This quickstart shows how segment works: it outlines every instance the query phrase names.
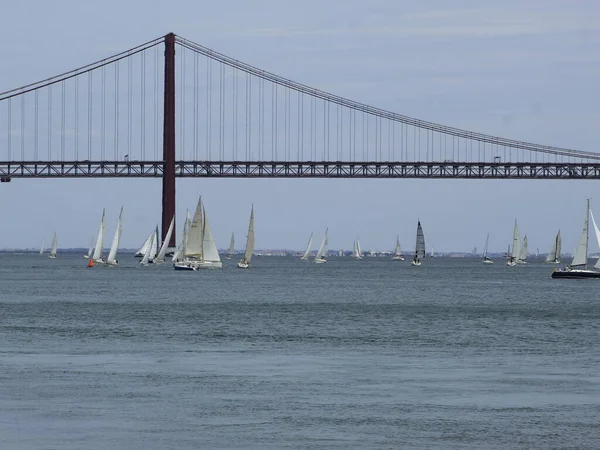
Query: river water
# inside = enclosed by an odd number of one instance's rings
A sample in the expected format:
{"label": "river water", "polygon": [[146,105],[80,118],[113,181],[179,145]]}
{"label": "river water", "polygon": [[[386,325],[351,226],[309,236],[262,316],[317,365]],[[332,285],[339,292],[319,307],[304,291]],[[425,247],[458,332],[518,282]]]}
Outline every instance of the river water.
{"label": "river water", "polygon": [[167,264],[141,268],[132,255],[121,255],[121,268],[88,267],[80,255],[60,255],[55,261],[38,255],[0,253],[0,449],[297,449],[600,448],[600,282],[593,280],[551,280],[551,268],[541,262],[510,268],[499,262],[488,266],[475,259],[427,258],[421,267],[376,257],[358,261],[334,258],[322,266],[290,257],[255,257],[250,271],[236,269],[234,261],[225,261],[222,271],[176,272]]}

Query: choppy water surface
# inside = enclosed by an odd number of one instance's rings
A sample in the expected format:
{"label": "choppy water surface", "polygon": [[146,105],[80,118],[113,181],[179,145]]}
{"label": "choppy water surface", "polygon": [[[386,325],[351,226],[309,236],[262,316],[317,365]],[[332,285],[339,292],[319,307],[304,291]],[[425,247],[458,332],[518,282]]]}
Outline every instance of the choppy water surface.
{"label": "choppy water surface", "polygon": [[551,280],[551,267],[538,263],[508,269],[502,262],[486,267],[477,260],[427,259],[421,267],[375,257],[360,261],[333,259],[324,266],[285,257],[255,257],[251,270],[239,270],[228,260],[221,271],[175,272],[169,265],[138,267],[132,255],[121,256],[122,267],[86,269],[83,257],[63,255],[54,261],[37,255],[0,254],[0,440],[2,449],[167,449],[225,448],[229,449],[468,448],[599,448],[600,439],[600,282],[589,280]]}

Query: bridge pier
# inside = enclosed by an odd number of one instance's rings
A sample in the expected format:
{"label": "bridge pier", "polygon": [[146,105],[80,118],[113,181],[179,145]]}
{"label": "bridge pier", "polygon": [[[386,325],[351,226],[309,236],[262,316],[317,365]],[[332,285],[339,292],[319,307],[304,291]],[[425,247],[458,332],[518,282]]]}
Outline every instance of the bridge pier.
{"label": "bridge pier", "polygon": [[[163,165],[162,188],[162,240],[164,241],[171,221],[175,216],[176,205],[175,176],[175,60],[175,36],[172,32],[165,36],[165,65],[164,88],[164,106],[163,129]],[[169,247],[176,247],[176,233],[174,229],[169,242]]]}

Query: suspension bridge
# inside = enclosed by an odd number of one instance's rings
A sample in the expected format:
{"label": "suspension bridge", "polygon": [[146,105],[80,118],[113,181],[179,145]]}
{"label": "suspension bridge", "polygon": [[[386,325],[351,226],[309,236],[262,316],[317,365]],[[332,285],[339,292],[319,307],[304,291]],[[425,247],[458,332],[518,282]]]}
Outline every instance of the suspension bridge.
{"label": "suspension bridge", "polygon": [[[164,36],[104,59],[38,82],[0,93],[0,181],[7,182],[15,178],[153,177],[162,179],[162,239],[175,212],[175,181],[177,177],[316,178],[463,178],[488,179],[600,179],[600,153],[537,144],[478,133],[412,118],[325,92],[257,68],[170,33]],[[169,245],[176,246],[174,232]]]}

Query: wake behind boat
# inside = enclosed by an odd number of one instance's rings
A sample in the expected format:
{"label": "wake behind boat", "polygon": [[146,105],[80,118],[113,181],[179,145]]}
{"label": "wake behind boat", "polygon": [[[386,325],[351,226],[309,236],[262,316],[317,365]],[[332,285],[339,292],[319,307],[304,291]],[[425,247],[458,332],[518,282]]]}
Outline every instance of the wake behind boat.
{"label": "wake behind boat", "polygon": [[[596,237],[600,246],[600,234],[590,210],[590,200],[587,198],[586,211],[583,230],[574,256],[571,265],[561,269],[555,269],[550,277],[555,278],[582,279],[589,278],[600,278],[600,272],[594,270],[588,269],[587,263],[588,259],[589,235],[589,220],[590,214],[596,231]],[[600,269],[600,259],[593,268]]]}

